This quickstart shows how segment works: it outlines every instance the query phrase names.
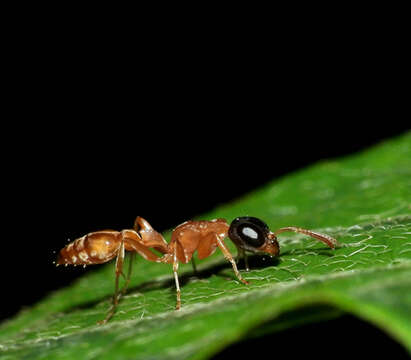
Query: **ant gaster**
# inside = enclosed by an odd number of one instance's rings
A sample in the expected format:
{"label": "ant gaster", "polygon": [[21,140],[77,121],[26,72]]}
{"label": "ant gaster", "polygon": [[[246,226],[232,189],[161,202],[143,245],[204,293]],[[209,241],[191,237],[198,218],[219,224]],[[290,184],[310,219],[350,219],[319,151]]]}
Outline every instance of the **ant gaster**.
{"label": "ant gaster", "polygon": [[[218,247],[222,252],[224,256],[231,264],[238,280],[245,284],[249,283],[242,278],[233,257],[224,243],[224,238],[229,237],[237,247],[238,255],[244,257],[247,272],[249,271],[246,252],[268,254],[272,256],[279,256],[280,250],[277,235],[286,231],[292,231],[308,235],[326,244],[331,248],[336,248],[337,242],[333,237],[298,227],[283,227],[272,233],[264,222],[258,218],[246,216],[235,218],[229,225],[225,219],[203,220],[195,220],[184,222],[173,230],[170,243],[166,242],[162,235],[153,229],[149,223],[141,217],[137,217],[134,224],[134,229],[118,231],[109,230],[93,232],[75,240],[62,249],[59,254],[56,266],[63,264],[84,265],[99,264],[107,262],[116,257],[115,272],[115,290],[113,300],[113,304],[106,317],[101,323],[105,323],[113,316],[120,297],[125,292],[129,284],[135,252],[147,260],[155,262],[172,264],[177,294],[176,310],[181,308],[181,294],[178,276],[178,264],[191,262],[195,250],[199,259],[203,259],[213,254]],[[127,276],[123,272],[123,266],[125,251],[131,251],[131,256]],[[119,276],[125,277],[125,282],[121,291],[119,291]],[[150,249],[155,249],[163,255],[160,257]]]}

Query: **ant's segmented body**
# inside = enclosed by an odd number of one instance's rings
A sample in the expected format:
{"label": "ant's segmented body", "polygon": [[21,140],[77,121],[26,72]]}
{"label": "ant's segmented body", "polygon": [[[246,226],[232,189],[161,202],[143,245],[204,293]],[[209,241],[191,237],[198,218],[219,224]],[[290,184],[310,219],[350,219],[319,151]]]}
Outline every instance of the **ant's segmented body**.
{"label": "ant's segmented body", "polygon": [[[66,264],[81,265],[99,264],[107,262],[116,257],[115,274],[115,290],[112,307],[105,319],[101,323],[105,323],[113,316],[120,296],[125,293],[130,280],[131,268],[135,252],[147,260],[155,262],[172,264],[177,294],[176,310],[181,308],[181,294],[178,277],[178,263],[187,263],[192,260],[193,254],[197,251],[198,259],[203,259],[213,254],[218,247],[224,256],[231,264],[237,278],[244,284],[249,284],[243,278],[237,268],[236,262],[224,243],[225,238],[230,238],[237,248],[239,256],[244,257],[247,272],[248,268],[246,252],[263,253],[278,257],[280,250],[277,235],[286,231],[292,231],[308,235],[324,243],[331,248],[335,248],[337,241],[332,237],[309,230],[297,227],[287,227],[281,228],[275,232],[271,232],[266,224],[258,218],[245,216],[234,219],[230,225],[223,219],[188,221],[178,226],[173,230],[170,243],[166,242],[161,234],[155,231],[146,220],[140,217],[136,218],[133,230],[114,231],[110,230],[93,232],[73,241],[61,250],[56,265]],[[131,257],[127,277],[123,272],[123,266],[125,251],[131,251]],[[124,276],[126,280],[122,290],[118,289],[120,275]],[[149,249],[154,249],[161,253],[161,257]]]}

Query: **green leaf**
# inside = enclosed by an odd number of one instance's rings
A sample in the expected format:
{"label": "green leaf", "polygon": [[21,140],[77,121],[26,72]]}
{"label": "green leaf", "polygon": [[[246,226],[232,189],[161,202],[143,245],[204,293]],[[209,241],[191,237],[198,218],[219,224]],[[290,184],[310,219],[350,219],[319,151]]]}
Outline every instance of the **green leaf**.
{"label": "green leaf", "polygon": [[[71,286],[53,293],[36,305],[3,324],[0,329],[1,359],[46,358],[63,359],[114,359],[129,358],[154,359],[206,359],[233,342],[266,332],[278,331],[299,324],[334,317],[342,313],[351,313],[377,326],[399,342],[411,353],[411,191],[411,132],[362,153],[339,160],[323,162],[273,182],[235,202],[218,208],[200,218],[226,217],[230,222],[235,216],[250,215],[264,219],[272,229],[294,225],[317,230],[336,237],[342,246],[334,250],[325,248],[323,244],[299,234],[285,234],[280,237],[281,253],[280,258],[256,257],[251,258],[251,272],[241,272],[251,283],[248,287],[237,281],[230,266],[219,253],[198,263],[199,277],[194,277],[190,265],[181,265],[180,276],[182,287],[182,310],[175,311],[175,289],[170,265],[150,263],[139,258],[136,262],[130,290],[122,300],[115,316],[107,325],[100,326],[95,323],[104,317],[109,306],[114,284],[114,264],[108,264],[90,272]],[[235,253],[234,246],[227,241],[230,249]]]}

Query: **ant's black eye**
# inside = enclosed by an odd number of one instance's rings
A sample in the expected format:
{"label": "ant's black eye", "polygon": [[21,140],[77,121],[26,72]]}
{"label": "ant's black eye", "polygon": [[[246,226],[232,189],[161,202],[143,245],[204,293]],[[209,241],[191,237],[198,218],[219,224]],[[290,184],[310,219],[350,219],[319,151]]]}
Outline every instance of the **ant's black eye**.
{"label": "ant's black eye", "polygon": [[262,246],[266,241],[269,230],[268,226],[264,222],[257,218],[253,217],[238,217],[232,221],[229,230],[228,234],[231,240],[238,246],[243,249],[252,251],[253,248],[258,248]]}

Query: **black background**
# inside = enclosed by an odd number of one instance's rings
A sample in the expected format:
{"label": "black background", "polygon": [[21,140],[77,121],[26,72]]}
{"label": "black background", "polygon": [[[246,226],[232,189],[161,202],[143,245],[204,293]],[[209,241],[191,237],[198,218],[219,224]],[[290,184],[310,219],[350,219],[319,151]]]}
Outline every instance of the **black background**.
{"label": "black background", "polygon": [[381,57],[380,43],[339,43],[337,47],[328,42],[292,44],[298,51],[252,51],[256,59],[241,51],[226,58],[219,53],[205,54],[200,51],[180,62],[168,55],[169,46],[161,57],[146,53],[143,60],[134,53],[122,54],[120,62],[100,44],[98,51],[87,41],[80,44],[47,43],[28,49],[31,62],[17,61],[19,75],[10,89],[11,127],[4,132],[4,140],[11,140],[3,150],[5,166],[4,217],[1,318],[6,318],[39,300],[52,290],[68,285],[74,279],[90,269],[57,268],[52,264],[55,254],[67,241],[92,231],[109,228],[117,229],[130,228],[136,215],[144,216],[157,230],[162,231],[244,194],[268,181],[322,160],[351,154],[409,130],[405,93],[401,89],[400,53],[391,63]]}

